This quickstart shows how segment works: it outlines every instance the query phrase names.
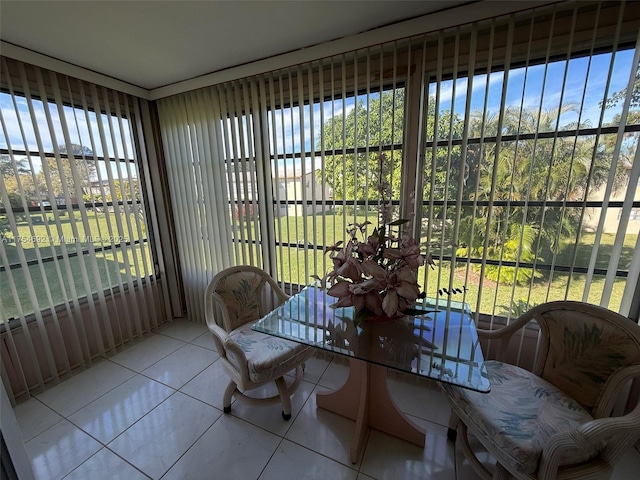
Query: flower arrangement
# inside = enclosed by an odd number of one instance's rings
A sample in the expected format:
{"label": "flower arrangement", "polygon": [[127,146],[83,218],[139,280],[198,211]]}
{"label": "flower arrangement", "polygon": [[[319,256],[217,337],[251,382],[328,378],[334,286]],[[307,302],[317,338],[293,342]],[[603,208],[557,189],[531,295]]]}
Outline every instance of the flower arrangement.
{"label": "flower arrangement", "polygon": [[353,306],[359,318],[381,319],[394,318],[423,312],[415,309],[416,299],[425,297],[417,281],[417,268],[427,263],[434,269],[435,264],[430,255],[425,256],[421,254],[419,244],[402,227],[410,222],[406,219],[391,220],[391,202],[385,199],[390,197],[391,184],[381,181],[377,189],[381,195],[379,224],[367,237],[367,231],[371,222],[350,224],[347,231],[349,238],[343,247],[341,242],[326,249],[325,253],[329,253],[333,267],[321,281],[323,285],[330,285],[327,294],[339,299],[333,307],[342,307]]}

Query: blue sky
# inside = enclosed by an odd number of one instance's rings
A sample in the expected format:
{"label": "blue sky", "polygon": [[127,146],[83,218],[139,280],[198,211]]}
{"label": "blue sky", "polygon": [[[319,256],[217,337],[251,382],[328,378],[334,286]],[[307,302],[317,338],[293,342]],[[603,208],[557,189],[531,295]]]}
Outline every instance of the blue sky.
{"label": "blue sky", "polygon": [[[609,96],[625,87],[632,69],[634,49],[611,53],[554,62],[547,64],[512,69],[509,73],[509,80],[504,103],[517,108],[552,109],[567,103],[584,104],[582,111],[564,113],[560,120],[560,126],[579,119],[594,127],[598,125],[602,109],[599,104],[603,100],[608,76],[613,61],[613,72],[608,90]],[[300,115],[300,106],[276,111],[275,120],[270,111],[268,115],[270,141],[273,153],[301,152],[303,144],[306,154],[314,149],[320,135],[322,124],[333,116],[346,116],[355,106],[354,96],[333,102],[315,103],[312,107],[305,105]],[[439,110],[443,111],[451,109],[463,117],[467,95],[471,95],[471,111],[483,110],[486,94],[489,112],[498,113],[502,102],[503,72],[494,72],[487,78],[486,74],[474,76],[472,89],[467,78],[460,78],[455,83],[451,80],[441,82]],[[90,146],[96,154],[123,157],[125,148],[129,157],[133,155],[132,143],[127,119],[123,120],[125,144],[121,142],[119,133],[113,136],[117,139],[114,147],[111,136],[107,133],[104,143],[100,140],[97,117],[93,113],[88,120],[72,107],[64,107],[64,114],[72,142]],[[5,93],[0,93],[0,105],[2,112],[3,129],[0,133],[0,148],[7,148],[7,136],[14,150],[38,150],[26,99],[15,97],[20,119],[16,116],[12,97]],[[48,134],[47,119],[42,101],[34,100],[34,113],[43,135],[42,142],[45,150],[52,151],[54,143],[64,143],[61,121],[55,105],[49,104],[54,134],[54,139]],[[608,123],[623,105],[605,110],[604,123]],[[102,124],[108,126],[107,115],[101,115]],[[27,146],[23,140],[20,127],[24,130]],[[430,93],[435,95],[435,87],[431,84]],[[369,97],[372,101],[379,93],[373,93]],[[121,127],[117,124],[111,124],[116,131]],[[90,131],[94,138],[93,148],[90,139]],[[293,159],[284,163],[292,166]],[[366,102],[366,96],[358,97]]]}
{"label": "blue sky", "polygon": [[[593,128],[598,125],[602,108],[599,104],[604,99],[607,80],[612,61],[613,69],[607,97],[624,88],[628,81],[632,66],[634,50],[618,51],[615,56],[610,53],[572,59],[568,62],[558,61],[543,65],[538,65],[514,69],[509,72],[509,79],[505,97],[505,106],[550,110],[567,103],[584,104],[582,111],[564,113],[559,121],[561,126],[578,120],[582,123],[588,122]],[[497,113],[500,109],[504,79],[504,72],[494,72],[489,77],[489,87],[487,88],[487,74],[474,76],[471,94],[471,111],[483,110],[485,95],[488,95],[487,108],[490,112]],[[468,90],[468,78],[461,78],[456,81],[454,98],[453,80],[441,82],[440,101],[440,111],[450,110],[453,103],[453,110],[463,117]],[[623,109],[620,103],[617,107],[605,110],[603,122],[607,123]],[[435,88],[433,84],[429,94],[435,95]]]}

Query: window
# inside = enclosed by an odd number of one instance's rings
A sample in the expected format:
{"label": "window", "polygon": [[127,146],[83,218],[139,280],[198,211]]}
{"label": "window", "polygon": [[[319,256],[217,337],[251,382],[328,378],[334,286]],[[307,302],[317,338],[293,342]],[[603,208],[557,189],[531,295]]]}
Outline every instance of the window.
{"label": "window", "polygon": [[[236,217],[210,205],[202,208],[185,231],[208,227],[200,219],[231,227],[207,232],[229,256],[199,269],[194,235],[184,234],[184,250],[195,252],[182,272],[207,278],[228,264],[249,263],[262,267],[294,289],[328,270],[323,250],[343,239],[350,223],[377,222],[379,209],[376,187],[382,179],[392,185],[394,218],[411,218],[414,235],[439,263],[438,270],[420,269],[421,283],[432,297],[451,287],[467,286],[464,299],[477,314],[489,317],[512,317],[524,309],[551,299],[583,300],[628,312],[640,268],[640,255],[634,247],[639,233],[630,221],[632,209],[640,207],[639,197],[625,185],[636,185],[640,171],[637,160],[638,110],[636,86],[638,59],[636,18],[639,10],[627,4],[562,4],[376,46],[213,87],[158,102],[171,162],[184,182],[175,184],[171,198],[179,197],[185,212],[195,191],[210,184],[230,192],[225,205],[248,200],[235,190],[239,184],[251,190],[252,211]],[[201,312],[199,287],[194,287],[192,311]],[[195,176],[183,170],[182,157],[193,159]]]}
{"label": "window", "polygon": [[2,323],[16,318],[29,318],[44,311],[77,309],[82,298],[135,287],[137,282],[154,276],[140,176],[136,160],[131,104],[114,93],[109,97],[106,90],[59,91],[47,85],[55,76],[11,62],[7,66],[16,76],[33,74],[35,88],[9,80],[0,93],[0,111],[3,129],[0,138],[0,167],[2,171],[2,197],[0,201],[0,225],[2,240],[0,247],[0,282],[3,286],[2,307]]}

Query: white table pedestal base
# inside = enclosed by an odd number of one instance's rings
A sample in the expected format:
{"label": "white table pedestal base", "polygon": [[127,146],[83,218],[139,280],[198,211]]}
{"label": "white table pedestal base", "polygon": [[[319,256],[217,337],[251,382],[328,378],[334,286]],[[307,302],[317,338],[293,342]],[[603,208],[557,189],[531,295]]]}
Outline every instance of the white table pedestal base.
{"label": "white table pedestal base", "polygon": [[353,464],[357,463],[360,458],[365,441],[368,427],[373,428],[423,447],[425,443],[425,430],[406,417],[399,409],[390,394],[387,385],[387,368],[382,366],[355,359],[350,359],[350,369],[348,378],[345,384],[336,391],[317,393],[317,403],[319,407],[353,420],[357,423],[350,447],[350,459]]}

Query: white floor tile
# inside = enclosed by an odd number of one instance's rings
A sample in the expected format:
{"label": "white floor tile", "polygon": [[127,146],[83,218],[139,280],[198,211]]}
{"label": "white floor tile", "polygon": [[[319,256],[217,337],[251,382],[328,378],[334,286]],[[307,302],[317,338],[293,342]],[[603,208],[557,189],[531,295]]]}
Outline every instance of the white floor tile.
{"label": "white floor tile", "polygon": [[344,385],[348,377],[349,371],[349,363],[348,359],[336,355],[324,372],[317,384],[329,389],[334,390]]}
{"label": "white floor tile", "polygon": [[320,379],[325,372],[331,362],[332,357],[322,355],[312,357],[305,362],[304,380],[311,383],[317,384]]}
{"label": "white floor tile", "polygon": [[205,348],[215,351],[217,350],[213,338],[213,334],[208,331],[201,335],[189,343]]}
{"label": "white floor tile", "polygon": [[42,433],[49,428],[63,420],[63,417],[45,405],[36,398],[32,398],[27,401],[20,404],[14,407],[14,411],[16,419],[21,431],[23,442],[27,442],[36,436]]}
{"label": "white floor tile", "polygon": [[447,427],[450,413],[450,407],[447,398],[438,390],[433,389],[421,382],[417,382],[409,377],[405,376],[397,379],[392,379],[388,380],[388,387],[391,394],[399,409],[408,414],[419,417]]}
{"label": "white floor tile", "polygon": [[356,480],[357,471],[289,441],[283,440],[258,480]]}
{"label": "white floor tile", "polygon": [[128,480],[148,480],[148,477],[106,448],[103,448],[64,478],[67,480],[113,480],[117,479]]}
{"label": "white floor tile", "polygon": [[[232,413],[233,415],[280,436],[284,436],[295,420],[295,419],[314,389],[314,385],[310,383],[303,381],[295,392],[292,397],[292,417],[289,421],[285,421],[281,415],[282,407],[280,402],[274,405],[263,406],[255,405],[247,405],[238,400],[233,404]],[[253,391],[246,393],[252,395],[266,397],[277,394],[277,388],[274,382]]]}
{"label": "white floor tile", "polygon": [[185,342],[191,342],[206,332],[208,332],[208,329],[206,325],[186,320],[175,320],[162,329],[159,333]]}
{"label": "white floor tile", "polygon": [[143,371],[143,375],[176,389],[180,388],[192,379],[215,361],[218,357],[217,353],[207,349],[193,345],[186,344]]}
{"label": "white floor tile", "polygon": [[[216,361],[195,377],[180,389],[180,391],[210,405],[222,410],[223,408],[223,396],[225,389],[229,382],[229,378],[224,370],[220,361]],[[232,400],[232,406],[236,401]]]}
{"label": "white floor tile", "polygon": [[257,479],[280,442],[281,438],[232,416],[223,415],[169,471],[163,480],[173,480],[219,478],[238,480],[253,480]]}
{"label": "white floor tile", "polygon": [[[457,480],[479,480],[480,478],[466,458],[458,441],[455,444]],[[470,445],[476,456],[489,471],[493,472],[495,464],[495,458],[489,454],[484,447],[474,436],[470,436],[469,439]]]}
{"label": "white floor tile", "polygon": [[163,335],[155,334],[111,357],[110,360],[139,373],[173,352],[185,344],[185,342]]}
{"label": "white floor tile", "polygon": [[349,459],[349,446],[354,432],[355,422],[317,407],[315,395],[316,391],[326,391],[325,387],[317,387],[312,393],[305,405],[296,418],[293,424],[287,433],[285,438],[341,463],[348,466],[352,465]]}
{"label": "white floor tile", "polygon": [[60,414],[65,417],[82,408],[135,375],[132,371],[110,361],[106,360],[101,362],[86,370],[45,391],[37,396],[38,399]]}
{"label": "white floor tile", "polygon": [[455,456],[453,446],[447,443],[446,428],[433,424],[427,427],[424,449],[412,444],[376,430],[371,430],[362,460],[360,471],[379,480],[396,480],[431,479],[450,480],[455,478]]}
{"label": "white floor tile", "polygon": [[176,392],[108,445],[110,449],[145,473],[153,478],[160,478],[221,415],[220,411],[212,407],[179,392]]}
{"label": "white floor tile", "polygon": [[373,477],[371,477],[362,473],[359,473],[356,480],[378,480]]}
{"label": "white floor tile", "polygon": [[72,415],[68,417],[70,421],[103,443],[108,443],[128,428],[163,401],[176,391],[142,375],[137,375]]}
{"label": "white floor tile", "polygon": [[63,420],[25,444],[26,449],[31,461],[36,478],[44,480],[54,480],[62,478],[98,451],[103,446],[68,421]]}

